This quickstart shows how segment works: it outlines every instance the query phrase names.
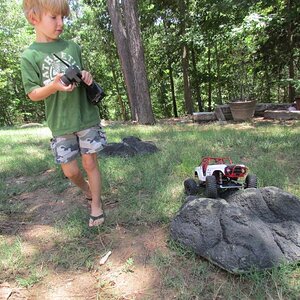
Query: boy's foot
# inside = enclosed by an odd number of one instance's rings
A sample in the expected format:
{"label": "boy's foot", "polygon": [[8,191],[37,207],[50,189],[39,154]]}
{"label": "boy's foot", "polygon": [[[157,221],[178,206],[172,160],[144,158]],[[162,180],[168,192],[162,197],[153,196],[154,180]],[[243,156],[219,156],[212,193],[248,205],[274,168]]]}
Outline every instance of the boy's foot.
{"label": "boy's foot", "polygon": [[98,216],[94,216],[90,215],[89,223],[89,227],[93,227],[102,225],[103,224],[105,220],[104,213],[102,213],[102,214]]}

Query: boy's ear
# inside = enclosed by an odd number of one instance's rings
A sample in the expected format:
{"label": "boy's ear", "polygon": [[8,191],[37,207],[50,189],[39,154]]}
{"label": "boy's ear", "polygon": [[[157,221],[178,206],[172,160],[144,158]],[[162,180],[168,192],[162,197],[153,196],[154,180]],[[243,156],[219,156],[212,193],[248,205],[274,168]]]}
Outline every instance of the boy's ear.
{"label": "boy's ear", "polygon": [[33,11],[29,13],[28,16],[28,20],[32,25],[36,25],[40,20],[40,19],[34,11]]}

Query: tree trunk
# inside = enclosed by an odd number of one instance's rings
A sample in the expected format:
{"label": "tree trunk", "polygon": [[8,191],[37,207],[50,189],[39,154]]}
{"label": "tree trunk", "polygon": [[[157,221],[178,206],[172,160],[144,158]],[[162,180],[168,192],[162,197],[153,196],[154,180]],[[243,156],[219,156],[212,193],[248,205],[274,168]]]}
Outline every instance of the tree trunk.
{"label": "tree trunk", "polygon": [[217,87],[218,98],[217,103],[221,105],[223,103],[222,96],[222,87],[221,82],[220,65],[220,61],[218,47],[217,42],[215,42],[215,47],[216,65],[217,77],[218,89]]}
{"label": "tree trunk", "polygon": [[118,82],[116,73],[115,66],[112,61],[109,55],[109,60],[110,66],[112,71],[113,79],[117,93],[117,100],[121,108],[121,112],[122,118],[124,121],[128,120],[128,118],[125,104],[124,103],[121,94]]}
{"label": "tree trunk", "polygon": [[211,52],[210,43],[208,46],[208,110],[211,111],[212,109],[212,83],[211,66]]}
{"label": "tree trunk", "polygon": [[[193,112],[193,105],[191,97],[191,90],[189,76],[189,48],[186,42],[183,42],[182,47],[182,68],[183,72],[184,90],[185,107],[188,114],[192,114]],[[180,27],[181,25],[180,34],[181,36],[185,36],[186,32],[186,24],[187,6],[185,2],[187,0],[182,0],[179,2],[180,8],[180,14],[181,22]]]}
{"label": "tree trunk", "polygon": [[[136,0],[129,1],[107,0],[107,3],[112,25],[115,41],[116,43],[124,77],[131,109],[131,118],[141,124],[154,124],[155,122],[152,109],[147,77],[146,72],[143,45],[142,47],[140,29],[137,14],[137,7]],[[123,9],[121,13],[121,8]]]}
{"label": "tree trunk", "polygon": [[168,59],[168,63],[169,77],[171,89],[172,98],[173,108],[174,117],[177,118],[178,116],[177,106],[176,101],[175,91],[173,75],[173,71],[172,64],[170,60],[171,59]]}
{"label": "tree trunk", "polygon": [[203,112],[203,108],[201,96],[200,86],[200,82],[198,74],[196,61],[196,57],[195,52],[193,47],[191,53],[192,54],[192,58],[193,74],[194,81],[193,82],[193,87],[195,91],[197,104],[198,104],[198,108],[199,112]]}
{"label": "tree trunk", "polygon": [[[293,25],[291,20],[289,20],[288,27],[288,32],[287,36],[289,48],[289,61],[288,65],[289,73],[289,78],[294,79],[295,79],[294,59],[294,43],[293,39],[294,39],[293,35],[293,31],[292,29]],[[295,90],[294,86],[290,83],[289,82],[288,91],[288,99],[290,103],[294,101],[295,95]],[[287,10],[289,16],[291,14],[292,6],[291,0],[288,0],[287,3]]]}
{"label": "tree trunk", "polygon": [[127,34],[124,23],[123,24],[118,0],[107,0],[107,3],[114,35],[115,40],[119,57],[121,63],[121,67],[127,89],[127,92],[129,100],[131,112],[131,117],[133,121],[137,120],[137,102],[134,83],[134,76],[132,67],[132,63],[129,46],[128,45],[128,39]]}
{"label": "tree trunk", "polygon": [[135,0],[128,1],[124,0],[124,18],[126,26],[127,34],[129,41],[129,48],[131,56],[132,62],[132,68],[134,76],[134,80],[136,93],[137,103],[137,119],[138,123],[145,124],[154,124],[155,122],[153,113],[152,109],[147,76],[145,64],[144,51],[141,38],[141,33],[138,19],[137,10],[137,1]]}
{"label": "tree trunk", "polygon": [[[167,62],[170,85],[172,101],[173,113],[175,118],[179,117],[178,116],[177,105],[176,101],[175,88],[173,74],[172,60],[171,59],[172,55],[169,53],[171,52],[169,48],[167,46],[166,50],[167,54]],[[169,22],[165,19],[163,17],[163,22],[165,31],[165,35],[167,35],[169,27]]]}
{"label": "tree trunk", "polygon": [[182,67],[183,71],[184,89],[184,93],[186,112],[189,114],[193,114],[193,108],[191,96],[191,92],[189,76],[189,50],[187,45],[185,43],[182,47]]}
{"label": "tree trunk", "polygon": [[170,118],[172,115],[171,111],[168,104],[167,91],[165,78],[164,73],[164,69],[160,68],[159,67],[158,75],[157,79],[159,83],[159,88],[157,88],[157,96],[158,102],[160,105],[160,109],[162,113],[162,116],[166,118]]}

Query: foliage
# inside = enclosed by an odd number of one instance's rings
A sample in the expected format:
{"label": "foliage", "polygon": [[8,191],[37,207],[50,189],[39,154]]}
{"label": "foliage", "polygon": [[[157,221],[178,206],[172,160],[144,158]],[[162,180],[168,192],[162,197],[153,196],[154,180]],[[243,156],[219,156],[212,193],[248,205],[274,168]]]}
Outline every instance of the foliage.
{"label": "foliage", "polygon": [[0,5],[0,16],[2,20],[0,30],[0,50],[2,54],[0,61],[0,125],[11,125],[29,120],[32,121],[37,121],[44,117],[43,107],[40,105],[34,105],[28,101],[25,97],[22,85],[19,63],[19,56],[25,45],[30,43],[33,37],[31,28],[26,25],[26,21],[22,11],[19,1],[2,1]]}
{"label": "foliage", "polygon": [[[299,79],[300,13],[300,2],[295,0],[287,1],[280,0],[262,1],[230,0],[224,1],[200,0],[168,1],[146,0],[138,1],[138,5],[153,112],[157,118],[163,118],[186,114],[182,59],[182,46],[185,45],[188,50],[190,89],[194,110],[203,108],[207,110],[234,98],[255,96],[259,102],[277,102],[292,101],[297,90],[295,84]],[[71,0],[72,16],[66,22],[64,38],[72,39],[81,44],[86,68],[90,71],[106,92],[107,96],[99,108],[103,118],[115,120],[130,120],[130,109],[121,68],[114,39],[106,2],[97,0]],[[0,50],[2,54],[0,61],[0,125],[10,125],[27,122],[44,122],[44,103],[33,103],[24,96],[19,65],[19,54],[34,40],[34,32],[23,15],[20,0],[14,1],[3,0],[0,5],[0,16],[2,21],[0,29]],[[186,5],[189,14],[182,14],[182,5]]]}

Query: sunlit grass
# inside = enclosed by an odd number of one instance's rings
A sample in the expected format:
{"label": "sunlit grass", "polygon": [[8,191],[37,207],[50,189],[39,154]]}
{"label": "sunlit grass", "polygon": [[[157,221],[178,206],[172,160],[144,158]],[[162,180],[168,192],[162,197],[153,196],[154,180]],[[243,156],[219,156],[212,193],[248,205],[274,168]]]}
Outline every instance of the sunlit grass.
{"label": "sunlit grass", "polygon": [[[86,242],[102,235],[104,231],[121,224],[128,226],[159,224],[168,225],[184,201],[183,180],[194,175],[194,170],[203,156],[229,156],[237,163],[244,163],[258,176],[259,187],[276,186],[300,197],[299,157],[300,137],[300,123],[296,122],[291,125],[257,123],[231,124],[221,126],[215,123],[202,125],[192,124],[143,126],[119,124],[109,125],[105,127],[109,142],[120,142],[123,137],[136,136],[145,141],[153,141],[160,151],[153,154],[126,158],[118,157],[100,157],[99,162],[101,170],[104,202],[116,201],[118,205],[110,211],[104,228],[99,231],[87,228],[86,213],[75,208],[62,219],[53,224],[58,234],[55,238],[55,245],[50,252],[37,254],[31,261],[31,271],[23,274],[17,280],[18,285],[29,286],[36,283],[41,277],[35,266],[44,264],[68,270],[87,269],[93,268],[93,260],[97,254],[97,249],[87,246]],[[295,295],[299,294],[299,266],[286,266],[266,272],[254,272],[248,276],[233,276],[208,263],[187,250],[171,244],[169,253],[151,253],[152,264],[162,276],[161,290],[166,291],[166,295],[174,294],[179,299],[196,299],[200,295],[209,295],[208,299],[218,299],[219,295],[225,299],[297,299]],[[47,128],[33,128],[29,129],[0,129],[0,206],[1,210],[0,221],[7,222],[10,213],[21,213],[25,204],[17,202],[13,205],[7,200],[12,196],[47,186],[55,193],[60,193],[68,187],[68,181],[64,179],[59,166],[54,165],[53,158],[49,145],[51,134]],[[18,270],[23,270],[26,260],[21,251],[22,240],[17,240],[11,244],[6,242],[4,237],[1,245],[2,261],[5,265],[6,274],[17,274]],[[51,175],[47,176],[47,181],[39,175],[52,168]]]}
{"label": "sunlit grass", "polygon": [[8,243],[4,238],[0,238],[0,263],[1,261],[0,268],[0,273],[4,272],[9,269],[12,274],[18,273],[16,272],[23,267],[24,267],[24,261],[21,249],[22,249],[22,247],[21,240],[18,238],[13,242]]}
{"label": "sunlit grass", "polygon": [[[133,127],[135,133],[129,135],[136,135],[145,140],[155,140],[161,151],[153,155],[139,158],[122,159],[116,158],[102,160],[103,174],[105,186],[114,187],[114,193],[121,200],[120,205],[124,205],[121,210],[124,217],[127,215],[125,207],[128,206],[143,214],[145,219],[167,220],[178,208],[178,200],[183,198],[182,183],[186,177],[193,176],[194,167],[198,165],[202,156],[229,156],[236,162],[245,163],[258,177],[260,186],[273,186],[287,189],[299,196],[299,190],[295,184],[298,180],[295,173],[299,167],[300,162],[293,159],[293,155],[299,145],[298,124],[291,127],[276,125],[265,126],[258,129],[250,124],[244,124],[240,130],[237,126],[221,127],[215,124],[205,126],[151,127],[150,133],[153,137],[149,136],[149,131],[145,134],[143,127]],[[128,132],[128,126],[126,130],[117,128],[112,132],[114,141],[118,141],[124,131]],[[162,211],[169,212],[162,215]]]}
{"label": "sunlit grass", "polygon": [[32,175],[44,169],[49,168],[51,161],[51,155],[49,143],[51,136],[49,129],[45,127],[33,128],[21,129],[23,128],[14,129],[0,130],[0,178],[5,178],[11,176],[17,176]]}

